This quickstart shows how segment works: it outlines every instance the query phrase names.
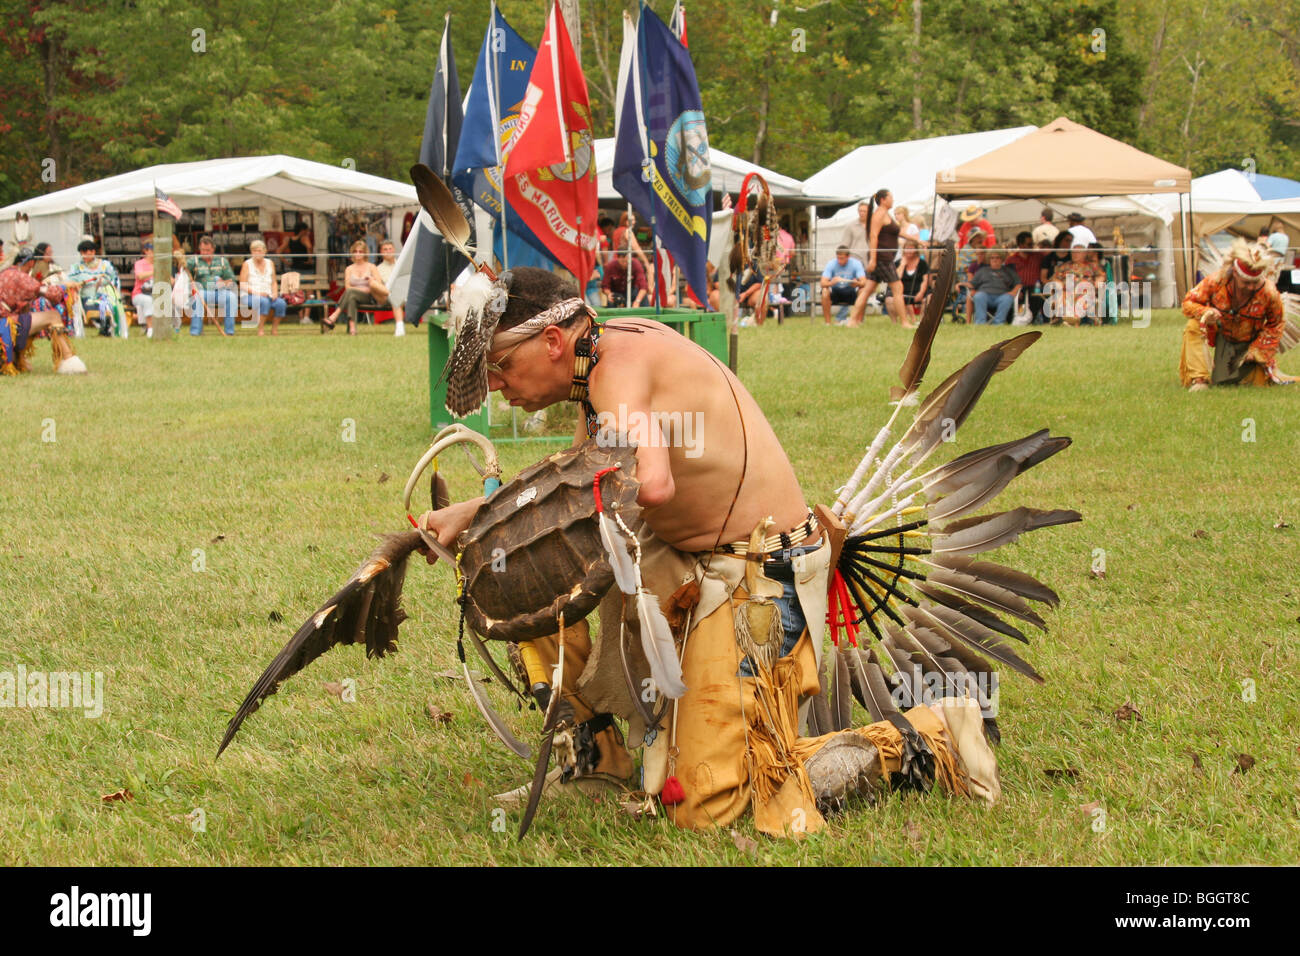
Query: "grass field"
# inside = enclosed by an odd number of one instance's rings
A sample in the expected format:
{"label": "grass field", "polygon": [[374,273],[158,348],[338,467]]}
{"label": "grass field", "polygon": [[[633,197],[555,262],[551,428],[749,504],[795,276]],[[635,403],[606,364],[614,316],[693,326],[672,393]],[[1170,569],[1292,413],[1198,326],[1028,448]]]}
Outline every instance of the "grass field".
{"label": "grass field", "polygon": [[[1001,802],[990,808],[938,795],[906,795],[846,816],[800,844],[759,839],[755,856],[740,851],[726,832],[695,834],[622,815],[611,800],[546,803],[524,843],[515,842],[516,811],[495,831],[491,795],[523,782],[530,769],[494,741],[461,683],[435,676],[456,663],[451,574],[419,562],[408,574],[402,652],[382,662],[339,648],[297,677],[252,718],[219,763],[212,759],[227,718],[300,621],[344,580],[372,545],[371,532],[402,529],[402,482],[429,439],[425,332],[399,339],[370,328],[354,339],[290,328],[278,338],[185,336],[171,343],[93,339],[77,343],[91,374],[56,378],[43,343],[35,374],[1,380],[5,481],[0,489],[0,670],[103,672],[103,716],[62,709],[0,709],[0,862],[8,864],[1115,864],[1296,863],[1300,829],[1300,492],[1296,491],[1300,388],[1184,394],[1175,379],[1181,318],[1169,311],[1147,328],[1053,329],[1013,367],[996,377],[956,443],[959,452],[1049,426],[1075,445],[1017,481],[998,503],[1080,509],[1084,523],[1041,531],[991,556],[1042,577],[1063,599],[1026,655],[1049,680],[1040,688],[1012,674],[1002,684]],[[909,338],[877,317],[867,330],[828,328],[805,320],[741,331],[741,377],[773,420],[812,502],[829,500],[889,411],[883,402]],[[935,344],[933,382],[1008,331],[946,325]],[[536,735],[537,714],[516,711],[491,684],[488,689],[521,736]],[[553,446],[502,445],[508,476]],[[445,466],[454,493],[470,493],[475,476],[460,456]],[[357,702],[345,703],[322,684],[354,678]],[[428,719],[429,702],[455,714],[450,724]],[[1113,712],[1128,702],[1142,717],[1119,721]],[[133,800],[102,801],[124,787]],[[1105,577],[1091,573],[1102,549]],[[204,832],[186,815],[203,810]]]}

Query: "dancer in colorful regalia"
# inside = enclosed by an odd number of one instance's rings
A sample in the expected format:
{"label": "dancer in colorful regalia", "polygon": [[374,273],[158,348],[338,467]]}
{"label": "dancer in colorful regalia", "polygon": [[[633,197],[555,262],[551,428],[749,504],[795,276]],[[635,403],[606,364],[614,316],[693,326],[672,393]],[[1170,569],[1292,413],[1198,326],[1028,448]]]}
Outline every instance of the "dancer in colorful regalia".
{"label": "dancer in colorful regalia", "polygon": [[29,250],[22,250],[16,256],[12,265],[0,272],[0,374],[13,376],[31,370],[30,359],[38,336],[48,328],[52,346],[54,371],[65,374],[86,372],[85,364],[76,355],[65,332],[62,316],[53,309],[32,309],[42,299],[51,304],[62,303],[65,297],[65,289],[56,283],[45,284],[31,276],[35,255]]}

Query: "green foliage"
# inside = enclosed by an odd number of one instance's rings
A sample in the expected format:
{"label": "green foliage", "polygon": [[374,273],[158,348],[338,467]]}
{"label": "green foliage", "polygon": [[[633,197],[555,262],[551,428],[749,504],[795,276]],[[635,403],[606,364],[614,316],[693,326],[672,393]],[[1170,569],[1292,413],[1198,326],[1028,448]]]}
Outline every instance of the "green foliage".
{"label": "green foliage", "polygon": [[[1300,176],[1300,0],[1243,7],[1232,0],[986,0],[961,4],[928,0],[699,0],[688,4],[688,37],[715,146],[793,176],[805,177],[857,145],[1045,122],[1061,114],[1202,173],[1251,158],[1260,172]],[[159,1],[0,0],[0,138],[6,162],[0,181],[0,203],[153,163],[283,152],[402,179],[417,150],[444,14],[449,11],[462,88],[468,90],[487,15],[483,0],[299,0]],[[583,0],[581,46],[597,133],[612,136],[623,12],[637,12],[634,0]],[[541,0],[506,0],[502,10],[524,37],[538,42],[549,6]],[[54,158],[57,181],[41,181],[41,163]],[[651,4],[667,18],[671,0]]]}

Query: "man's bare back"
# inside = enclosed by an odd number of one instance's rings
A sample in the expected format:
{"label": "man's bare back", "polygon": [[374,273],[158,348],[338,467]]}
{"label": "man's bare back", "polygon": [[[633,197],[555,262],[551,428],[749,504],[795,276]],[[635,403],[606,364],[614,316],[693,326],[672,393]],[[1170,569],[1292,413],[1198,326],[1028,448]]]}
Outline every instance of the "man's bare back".
{"label": "man's bare back", "polygon": [[[807,508],[791,464],[766,418],[742,383],[708,353],[659,321],[623,319],[607,324],[597,347],[598,361],[589,378],[590,399],[602,423],[627,430],[638,440],[638,471],[650,477],[665,465],[671,475],[671,496],[664,500],[643,500],[645,519],[658,538],[684,551],[702,551],[721,543],[745,539],[766,516],[775,519],[770,533],[792,530],[807,516]],[[642,424],[651,425],[648,442],[638,433]]]}

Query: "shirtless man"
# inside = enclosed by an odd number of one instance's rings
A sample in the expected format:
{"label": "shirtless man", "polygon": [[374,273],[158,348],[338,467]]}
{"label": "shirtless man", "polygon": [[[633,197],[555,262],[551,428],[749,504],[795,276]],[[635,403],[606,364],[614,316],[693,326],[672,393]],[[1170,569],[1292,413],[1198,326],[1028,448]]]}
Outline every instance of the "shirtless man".
{"label": "shirtless man", "polygon": [[[788,833],[794,819],[808,833],[820,827],[823,798],[874,787],[882,772],[875,747],[851,731],[810,741],[798,737],[798,712],[783,703],[816,694],[830,555],[805,501],[788,458],[758,405],[739,380],[707,352],[659,322],[621,319],[601,328],[592,344],[593,320],[575,289],[543,270],[516,269],[506,308],[486,348],[487,386],[529,413],[566,400],[579,401],[584,417],[575,439],[583,441],[601,424],[622,425],[637,448],[638,499],[649,533],[642,531],[642,578],[661,603],[693,576],[700,589],[680,658],[686,693],[669,708],[662,731],[646,736],[642,789],[660,796],[673,822],[691,828],[728,824],[753,804],[759,829],[775,834]],[[619,639],[619,595],[613,604],[601,604],[602,640],[593,651],[584,625],[566,633],[564,691],[579,721],[602,720],[610,712],[629,720],[631,745],[640,744],[646,726],[590,672],[619,654],[600,655],[601,646]],[[482,497],[423,514],[420,525],[450,547],[471,523]],[[781,609],[776,631],[745,645],[738,620],[749,596],[771,599]],[[628,778],[633,764],[615,728],[595,733],[601,756],[597,772]],[[531,642],[547,664],[554,662],[554,637]],[[752,657],[773,648],[778,632],[781,646],[766,666],[755,667]],[[576,350],[588,342],[596,359],[587,374]],[[657,422],[689,419],[696,429],[660,428]],[[452,353],[451,386],[457,385],[457,355]]]}

